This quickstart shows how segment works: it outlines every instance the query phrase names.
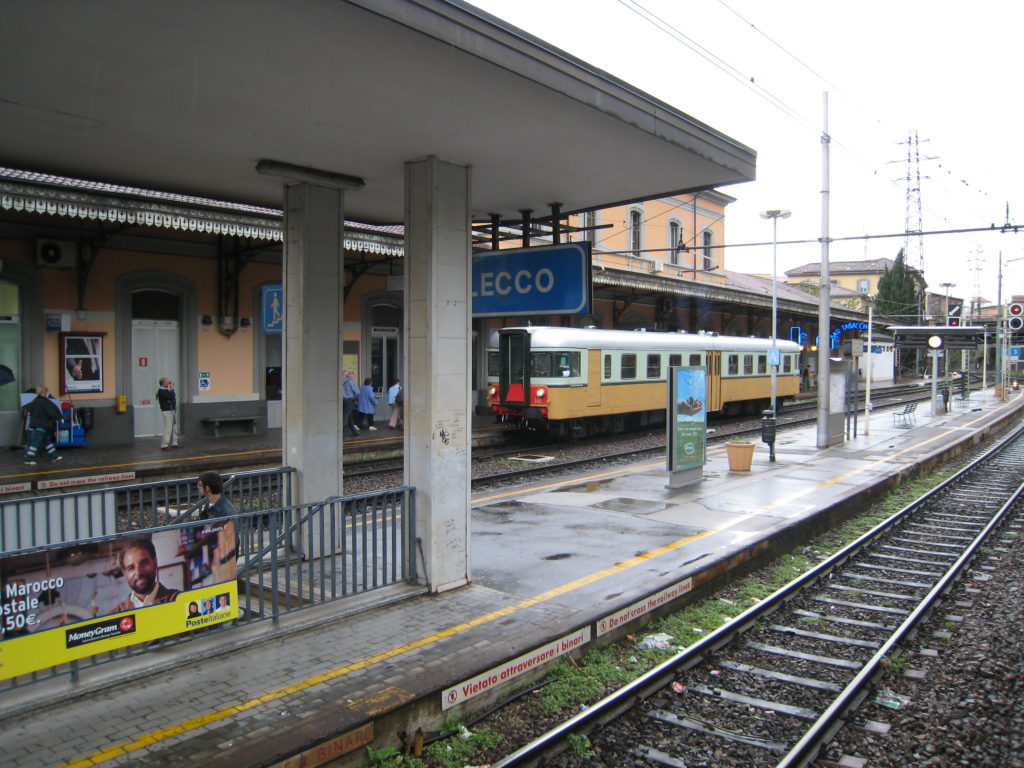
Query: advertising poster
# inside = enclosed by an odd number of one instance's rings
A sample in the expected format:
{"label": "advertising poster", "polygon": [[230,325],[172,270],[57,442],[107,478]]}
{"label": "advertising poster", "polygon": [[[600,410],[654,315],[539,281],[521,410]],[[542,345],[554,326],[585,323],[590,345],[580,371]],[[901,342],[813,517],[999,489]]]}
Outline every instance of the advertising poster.
{"label": "advertising poster", "polygon": [[669,459],[671,472],[680,472],[702,467],[706,460],[706,425],[707,409],[706,373],[704,367],[675,367],[671,369],[672,381],[672,398],[671,419],[672,445]]}
{"label": "advertising poster", "polygon": [[234,521],[217,519],[190,526],[148,534],[16,554],[0,558],[0,681],[96,654],[232,620],[237,616],[236,543]]}
{"label": "advertising poster", "polygon": [[72,393],[103,392],[103,334],[82,334],[60,333],[61,366],[64,372],[60,390],[61,394]]}

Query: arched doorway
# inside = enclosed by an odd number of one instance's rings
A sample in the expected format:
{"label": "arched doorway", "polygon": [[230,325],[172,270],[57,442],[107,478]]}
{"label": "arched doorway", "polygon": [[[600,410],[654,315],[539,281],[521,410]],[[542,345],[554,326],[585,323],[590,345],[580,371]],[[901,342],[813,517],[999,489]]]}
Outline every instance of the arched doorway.
{"label": "arched doorway", "polygon": [[150,437],[162,434],[162,420],[155,396],[161,378],[169,378],[177,384],[180,378],[180,349],[179,338],[180,296],[163,290],[136,290],[131,295],[132,329],[131,353],[132,367],[132,384],[135,437]]}
{"label": "arched doorway", "polygon": [[130,273],[117,278],[115,284],[115,311],[117,331],[117,378],[119,390],[125,394],[131,407],[131,434],[124,434],[124,438],[158,435],[162,430],[156,396],[159,378],[164,377],[175,379],[180,421],[182,406],[191,402],[195,392],[195,374],[197,370],[196,336],[198,323],[196,286],[193,282],[174,273],[153,270]]}
{"label": "arched doorway", "polygon": [[23,437],[19,393],[38,384],[47,384],[56,391],[57,381],[44,382],[44,316],[40,272],[38,268],[5,262],[0,283],[0,362],[11,369],[15,381],[0,386],[0,444],[21,445]]}
{"label": "arched doorway", "polygon": [[401,357],[400,331],[402,320],[402,307],[392,302],[379,302],[371,305],[369,310],[370,324],[370,365],[367,373],[371,379],[374,390],[380,392],[386,391],[391,382],[401,378]]}
{"label": "arched doorway", "polygon": [[[25,377],[22,370],[22,325],[21,320],[22,312],[19,287],[12,282],[0,280],[0,361],[12,371],[14,382],[0,384],[0,414],[3,414],[3,420],[13,424],[19,422],[19,392],[27,386]],[[17,427],[12,431],[17,432]]]}

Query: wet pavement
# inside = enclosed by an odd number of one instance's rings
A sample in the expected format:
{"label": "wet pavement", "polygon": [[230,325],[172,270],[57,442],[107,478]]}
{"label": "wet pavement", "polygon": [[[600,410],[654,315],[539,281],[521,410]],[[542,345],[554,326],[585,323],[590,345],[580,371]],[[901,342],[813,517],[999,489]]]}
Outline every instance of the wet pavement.
{"label": "wet pavement", "polygon": [[188,643],[84,672],[76,688],[63,678],[4,693],[0,705],[6,763],[15,766],[175,766],[294,766],[286,760],[317,745],[329,755],[366,755],[360,744],[371,730],[377,746],[396,742],[396,732],[436,728],[443,713],[463,717],[505,696],[565,649],[581,648],[601,631],[637,631],[648,617],[643,606],[669,607],[761,554],[788,551],[821,514],[835,513],[891,486],[917,466],[927,467],[959,445],[968,445],[1006,420],[1018,421],[1024,399],[1000,403],[990,393],[973,398],[969,406],[937,417],[921,416],[912,428],[899,428],[885,412],[872,417],[871,434],[819,451],[814,426],[782,432],[773,465],[764,446],[757,447],[751,472],[730,472],[722,447],[710,449],[703,481],[669,490],[663,458],[591,473],[563,482],[541,482],[474,496],[471,548],[473,583],[440,595],[426,595],[409,586],[288,616],[279,628],[255,626],[211,634]]}

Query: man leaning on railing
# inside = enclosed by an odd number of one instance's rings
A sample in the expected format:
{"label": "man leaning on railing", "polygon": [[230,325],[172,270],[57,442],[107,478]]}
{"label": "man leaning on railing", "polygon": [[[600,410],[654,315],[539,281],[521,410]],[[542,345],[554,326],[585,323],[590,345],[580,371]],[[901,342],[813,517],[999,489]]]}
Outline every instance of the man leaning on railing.
{"label": "man leaning on railing", "polygon": [[230,500],[223,494],[224,486],[223,480],[218,473],[211,471],[200,473],[197,480],[200,495],[206,499],[206,505],[200,512],[200,518],[204,519],[235,516],[236,511]]}

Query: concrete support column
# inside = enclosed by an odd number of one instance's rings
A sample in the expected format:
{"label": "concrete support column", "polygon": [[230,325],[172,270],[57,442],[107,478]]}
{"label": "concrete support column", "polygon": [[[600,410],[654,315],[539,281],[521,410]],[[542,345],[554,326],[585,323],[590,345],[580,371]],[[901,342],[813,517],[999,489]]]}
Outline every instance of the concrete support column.
{"label": "concrete support column", "polygon": [[298,470],[296,501],[302,503],[316,502],[342,493],[342,403],[340,395],[344,281],[343,250],[344,193],[340,189],[299,182],[285,186],[284,288],[285,292],[284,389],[283,463]]}
{"label": "concrete support column", "polygon": [[406,164],[405,348],[405,481],[416,488],[416,536],[422,541],[423,562],[420,570],[434,593],[465,585],[470,579],[469,527],[470,523],[471,351],[469,168],[430,158]]}

